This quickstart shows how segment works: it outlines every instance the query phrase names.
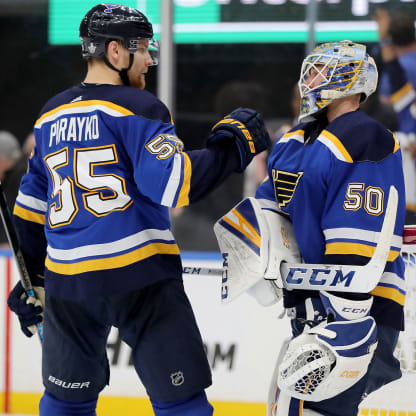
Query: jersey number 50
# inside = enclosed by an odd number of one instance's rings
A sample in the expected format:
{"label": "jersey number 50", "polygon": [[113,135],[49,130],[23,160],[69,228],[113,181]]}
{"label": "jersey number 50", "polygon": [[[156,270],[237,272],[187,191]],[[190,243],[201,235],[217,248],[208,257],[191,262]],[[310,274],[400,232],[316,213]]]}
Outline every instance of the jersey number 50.
{"label": "jersey number 50", "polygon": [[344,203],[344,209],[356,211],[363,207],[368,214],[377,216],[383,213],[383,209],[384,193],[382,189],[378,187],[368,186],[366,188],[364,183],[349,183],[345,195],[347,199]]}
{"label": "jersey number 50", "polygon": [[[100,175],[94,174],[94,166],[116,163],[118,162],[116,150],[114,145],[73,150],[74,179],[67,177],[63,180],[57,170],[69,164],[69,152],[68,147],[64,148],[57,152],[45,156],[44,160],[51,175],[53,186],[52,197],[58,197],[58,202],[51,203],[49,211],[49,225],[53,227],[62,226],[70,223],[79,210],[74,191],[74,184],[86,191],[82,195],[84,208],[96,216],[104,216],[116,210],[124,210],[133,202],[126,191],[124,179],[114,174],[104,174]],[[112,195],[107,195],[109,190]],[[105,189],[106,195],[102,194]]]}

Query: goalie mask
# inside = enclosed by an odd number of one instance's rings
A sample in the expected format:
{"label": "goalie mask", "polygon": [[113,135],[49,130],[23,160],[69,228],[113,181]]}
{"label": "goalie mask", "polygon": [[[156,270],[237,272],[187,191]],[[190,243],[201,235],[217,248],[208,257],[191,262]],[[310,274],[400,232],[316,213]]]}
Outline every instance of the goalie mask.
{"label": "goalie mask", "polygon": [[[298,84],[301,96],[300,112],[299,121],[305,122],[315,119],[317,115],[336,99],[361,93],[361,102],[365,101],[376,89],[378,77],[377,68],[373,58],[366,53],[366,49],[364,45],[345,40],[340,42],[327,43],[318,46],[304,59]],[[315,85],[317,80],[322,80],[319,85]]]}
{"label": "goalie mask", "polygon": [[288,395],[301,400],[314,401],[322,401],[338,395],[358,382],[366,373],[377,345],[377,330],[374,318],[367,317],[356,320],[328,323],[324,322],[308,330],[290,341],[286,352],[278,368],[278,387]]}

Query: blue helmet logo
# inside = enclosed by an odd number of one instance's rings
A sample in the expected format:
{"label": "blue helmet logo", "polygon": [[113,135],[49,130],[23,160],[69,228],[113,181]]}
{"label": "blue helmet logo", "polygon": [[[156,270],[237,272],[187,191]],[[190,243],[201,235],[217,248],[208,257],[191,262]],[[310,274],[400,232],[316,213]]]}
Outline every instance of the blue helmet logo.
{"label": "blue helmet logo", "polygon": [[104,10],[104,13],[112,13],[112,10],[116,8],[119,8],[120,6],[121,5],[113,4],[103,4],[108,8]]}

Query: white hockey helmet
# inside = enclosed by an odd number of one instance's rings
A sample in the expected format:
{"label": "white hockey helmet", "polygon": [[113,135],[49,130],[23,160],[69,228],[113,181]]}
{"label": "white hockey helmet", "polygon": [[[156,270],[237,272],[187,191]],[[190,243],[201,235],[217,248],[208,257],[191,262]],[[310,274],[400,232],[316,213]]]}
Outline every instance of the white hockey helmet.
{"label": "white hockey helmet", "polygon": [[[302,63],[301,73],[298,85],[300,90],[301,98],[299,121],[311,121],[320,112],[336,99],[360,93],[362,103],[377,89],[378,72],[374,59],[366,53],[366,46],[364,45],[345,40],[338,42],[326,43],[315,47]],[[310,83],[314,81],[309,79],[312,68],[317,77],[322,78],[322,82],[318,85],[311,88]]]}
{"label": "white hockey helmet", "polygon": [[[278,386],[286,394],[301,400],[312,401],[322,401],[338,395],[358,382],[366,373],[377,345],[377,331],[375,322],[372,317],[366,317],[353,321],[344,321],[327,324],[326,321],[304,332],[290,341],[286,352],[278,368]],[[349,325],[359,325],[360,329],[356,331]]]}

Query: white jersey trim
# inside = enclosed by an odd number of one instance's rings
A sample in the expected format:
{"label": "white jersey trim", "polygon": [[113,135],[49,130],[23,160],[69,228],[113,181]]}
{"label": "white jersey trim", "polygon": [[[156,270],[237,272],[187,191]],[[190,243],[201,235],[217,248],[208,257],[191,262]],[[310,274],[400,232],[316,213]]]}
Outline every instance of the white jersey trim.
{"label": "white jersey trim", "polygon": [[400,112],[404,109],[414,101],[416,97],[416,93],[413,89],[408,92],[408,93],[404,95],[399,99],[393,103],[393,107],[396,112]]}
{"label": "white jersey trim", "polygon": [[173,234],[168,230],[147,229],[121,239],[107,243],[81,246],[71,249],[60,249],[54,248],[49,245],[48,244],[47,253],[50,258],[54,260],[71,261],[89,257],[99,257],[111,255],[127,250],[133,249],[140,245],[151,242],[155,240],[161,240],[164,242],[170,242],[174,241]]}
{"label": "white jersey trim", "polygon": [[166,187],[164,191],[161,203],[162,205],[170,207],[173,206],[174,200],[180,184],[182,161],[182,155],[175,153],[174,160],[172,170]]}
{"label": "white jersey trim", "polygon": [[[334,239],[351,239],[364,241],[372,243],[377,243],[380,233],[378,232],[360,229],[354,228],[332,228],[323,230],[326,241]],[[402,244],[402,236],[397,235],[393,235],[392,240],[392,246],[394,247],[401,248]]]}
{"label": "white jersey trim", "polygon": [[304,138],[302,135],[296,134],[292,134],[294,135],[287,135],[289,136],[284,135],[277,143],[278,144],[282,143],[286,143],[290,141],[290,140],[294,140],[299,142],[302,144],[304,144]]}
{"label": "white jersey trim", "polygon": [[16,200],[16,202],[29,208],[31,208],[41,212],[46,212],[48,208],[47,202],[44,201],[29,195],[23,193],[23,192],[19,191]]}
{"label": "white jersey trim", "polygon": [[394,273],[390,272],[384,272],[378,284],[385,284],[393,286],[398,289],[405,293],[406,291],[406,284],[405,280],[398,275]]}
{"label": "white jersey trim", "polygon": [[347,162],[347,160],[342,153],[333,142],[321,134],[321,135],[318,136],[317,141],[319,141],[327,147],[328,147],[330,151],[334,154],[336,158],[342,161]]}
{"label": "white jersey trim", "polygon": [[95,111],[100,111],[112,116],[117,117],[122,117],[126,116],[126,114],[113,109],[103,105],[95,104],[97,105],[79,106],[70,108],[66,108],[56,112],[38,122],[34,127],[38,129],[42,127],[43,124],[53,121],[58,118],[65,115],[84,113],[91,113]]}

